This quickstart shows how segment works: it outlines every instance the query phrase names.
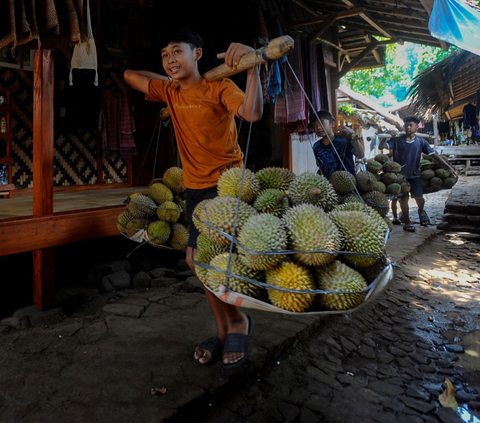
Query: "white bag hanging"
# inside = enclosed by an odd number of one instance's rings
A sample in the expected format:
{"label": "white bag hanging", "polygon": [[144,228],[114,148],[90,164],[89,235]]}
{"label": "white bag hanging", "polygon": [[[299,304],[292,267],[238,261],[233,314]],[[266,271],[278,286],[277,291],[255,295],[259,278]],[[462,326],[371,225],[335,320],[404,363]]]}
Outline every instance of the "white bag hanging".
{"label": "white bag hanging", "polygon": [[73,77],[72,72],[74,68],[79,69],[95,69],[95,78],[94,85],[98,87],[98,72],[97,67],[98,67],[96,47],[91,27],[91,20],[90,15],[89,0],[87,0],[87,24],[86,33],[87,39],[85,42],[81,42],[75,45],[71,61],[70,78],[69,76],[70,85],[73,85]]}

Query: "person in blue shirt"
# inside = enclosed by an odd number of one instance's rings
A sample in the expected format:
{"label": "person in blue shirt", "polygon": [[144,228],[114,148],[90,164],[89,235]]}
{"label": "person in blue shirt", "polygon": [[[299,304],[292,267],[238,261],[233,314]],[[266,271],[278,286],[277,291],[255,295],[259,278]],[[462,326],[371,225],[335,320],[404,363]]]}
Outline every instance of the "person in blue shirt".
{"label": "person in blue shirt", "polygon": [[[413,198],[417,204],[420,223],[423,226],[427,226],[430,222],[428,215],[424,209],[425,201],[420,177],[421,177],[420,161],[422,158],[422,153],[430,155],[445,168],[449,170],[452,176],[458,179],[458,175],[454,168],[433,150],[426,139],[416,135],[420,121],[419,117],[413,116],[407,116],[403,119],[405,134],[398,137],[393,137],[384,143],[380,144],[379,148],[388,148],[393,161],[399,163],[402,167],[401,173],[410,184],[411,188],[409,193],[404,193],[400,198],[401,220],[404,224],[403,229],[410,232],[415,232],[415,228],[410,220],[409,211],[409,197]],[[395,219],[396,213],[393,214]]]}
{"label": "person in blue shirt", "polygon": [[339,170],[345,170],[354,175],[356,174],[354,156],[360,158],[364,158],[364,150],[362,145],[357,137],[352,137],[352,139],[342,138],[335,136],[334,130],[336,123],[335,119],[331,113],[325,110],[320,110],[312,119],[312,123],[315,133],[319,138],[313,146],[313,151],[320,171],[328,180],[332,173]]}

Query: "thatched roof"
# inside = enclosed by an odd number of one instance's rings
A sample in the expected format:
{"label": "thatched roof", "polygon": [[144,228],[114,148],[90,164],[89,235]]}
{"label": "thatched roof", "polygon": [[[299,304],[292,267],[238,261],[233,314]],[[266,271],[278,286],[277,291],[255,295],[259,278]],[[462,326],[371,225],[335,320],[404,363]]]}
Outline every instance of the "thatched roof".
{"label": "thatched roof", "polygon": [[409,95],[412,101],[412,107],[420,117],[426,120],[430,119],[432,115],[444,115],[448,119],[453,119],[461,117],[464,106],[470,102],[474,102],[476,91],[480,85],[480,57],[472,53],[460,49],[438,63],[426,69],[416,77],[409,91]]}

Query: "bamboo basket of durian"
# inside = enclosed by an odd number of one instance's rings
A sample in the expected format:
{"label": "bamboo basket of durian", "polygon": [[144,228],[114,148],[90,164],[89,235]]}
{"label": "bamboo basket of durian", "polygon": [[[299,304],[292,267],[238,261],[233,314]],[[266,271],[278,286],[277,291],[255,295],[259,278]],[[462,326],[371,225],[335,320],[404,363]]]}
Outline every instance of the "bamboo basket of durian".
{"label": "bamboo basket of durian", "polygon": [[154,247],[166,249],[186,250],[189,234],[190,234],[186,210],[185,189],[183,182],[183,170],[179,167],[173,166],[164,171],[163,178],[154,179],[149,183],[147,191],[134,193],[125,200],[126,208],[117,218],[117,227],[120,233],[132,240],[139,243],[146,242]]}
{"label": "bamboo basket of durian", "polygon": [[200,202],[193,212],[193,222],[200,232],[197,242],[197,254],[194,260],[197,275],[207,288],[223,301],[239,306],[283,313],[339,313],[350,312],[363,306],[383,293],[393,277],[393,268],[386,255],[385,248],[392,226],[386,215],[388,211],[388,198],[377,189],[377,182],[368,171],[360,172],[355,176],[345,171],[337,171],[328,179],[321,175],[312,173],[295,174],[286,168],[268,167],[255,172],[245,168],[232,168],[223,173],[218,182],[218,197]]}

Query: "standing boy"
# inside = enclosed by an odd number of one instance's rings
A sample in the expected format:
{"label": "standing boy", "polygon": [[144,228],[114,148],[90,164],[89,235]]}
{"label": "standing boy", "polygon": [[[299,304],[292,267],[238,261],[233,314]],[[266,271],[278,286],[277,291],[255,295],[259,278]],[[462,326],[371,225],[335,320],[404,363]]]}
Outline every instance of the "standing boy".
{"label": "standing boy", "polygon": [[[454,168],[440,156],[434,152],[427,141],[423,138],[416,135],[420,119],[415,116],[408,116],[403,119],[405,135],[398,137],[394,137],[383,143],[390,151],[393,161],[399,163],[402,167],[401,173],[411,185],[410,193],[404,193],[400,198],[401,217],[404,223],[403,230],[411,232],[415,232],[415,228],[412,223],[409,216],[409,196],[415,199],[418,209],[419,220],[422,226],[426,226],[430,223],[429,218],[424,208],[425,202],[420,178],[421,174],[420,165],[420,161],[423,153],[430,155],[439,163],[448,170],[458,180],[458,175]],[[380,148],[383,147],[381,142]],[[397,216],[395,212],[394,218]]]}
{"label": "standing boy", "polygon": [[354,156],[360,158],[364,158],[364,151],[363,147],[357,138],[348,139],[336,137],[334,133],[335,123],[335,119],[331,113],[325,110],[320,110],[313,119],[313,126],[315,133],[319,138],[313,146],[313,148],[317,163],[323,175],[329,180],[332,173],[339,170],[346,170],[353,175],[356,175]]}
{"label": "standing boy", "polygon": [[[158,46],[161,52],[162,64],[167,76],[145,71],[125,70],[125,81],[134,88],[146,94],[147,100],[167,103],[174,128],[183,168],[184,183],[187,189],[187,211],[192,232],[187,246],[186,259],[193,272],[198,232],[192,222],[192,214],[195,207],[202,200],[217,196],[217,182],[222,172],[231,166],[243,166],[243,154],[238,146],[235,116],[253,122],[261,119],[263,112],[263,102],[261,85],[258,74],[258,65],[247,71],[246,93],[242,92],[230,79],[208,82],[199,73],[198,62],[202,56],[203,40],[197,32],[185,27],[176,27],[168,30],[161,36]],[[194,353],[194,360],[201,365],[210,365],[221,359],[224,366],[230,368],[243,364],[247,358],[247,344],[253,329],[253,321],[236,307],[223,302],[205,288],[217,327],[217,335],[199,344]],[[231,43],[226,52],[216,56],[224,59],[227,66],[235,70],[242,56],[255,49],[239,43]]]}

